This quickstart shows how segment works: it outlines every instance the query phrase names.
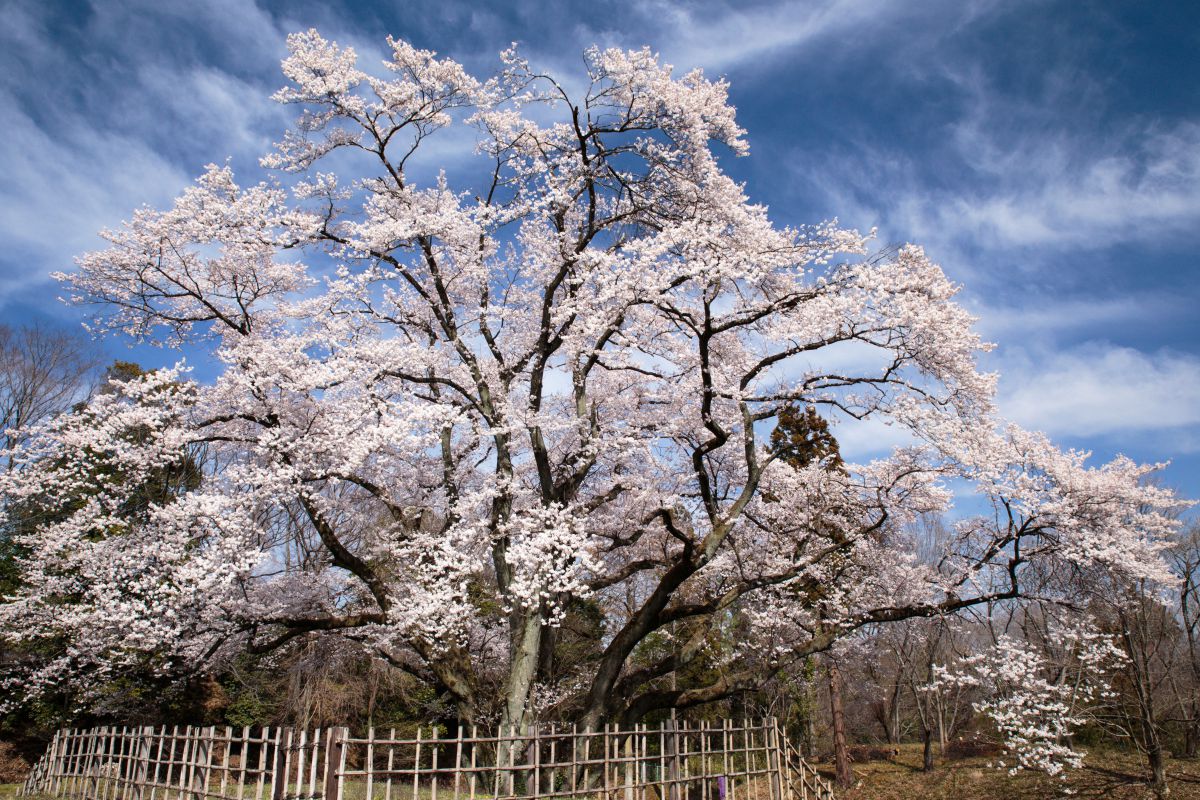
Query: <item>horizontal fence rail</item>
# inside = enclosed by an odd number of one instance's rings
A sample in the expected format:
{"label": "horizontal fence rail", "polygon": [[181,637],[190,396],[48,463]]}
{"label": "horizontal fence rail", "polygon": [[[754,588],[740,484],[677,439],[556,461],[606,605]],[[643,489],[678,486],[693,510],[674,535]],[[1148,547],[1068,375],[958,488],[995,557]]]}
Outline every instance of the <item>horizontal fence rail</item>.
{"label": "horizontal fence rail", "polygon": [[397,736],[396,730],[371,729],[356,737],[343,727],[321,729],[176,727],[61,729],[28,777],[20,793],[86,800],[440,800],[530,800],[534,798],[608,800],[826,800],[834,796],[829,784],[801,758],[773,718],[759,721],[686,722],[584,730],[574,726],[546,725],[481,734],[477,728],[442,736],[437,728],[418,729],[415,737]]}

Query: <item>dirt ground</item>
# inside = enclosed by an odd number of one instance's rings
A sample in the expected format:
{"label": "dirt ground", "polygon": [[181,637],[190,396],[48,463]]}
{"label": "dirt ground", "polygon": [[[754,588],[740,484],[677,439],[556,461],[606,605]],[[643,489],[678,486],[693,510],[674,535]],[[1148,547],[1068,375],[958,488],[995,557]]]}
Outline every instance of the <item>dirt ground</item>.
{"label": "dirt ground", "polygon": [[[1141,755],[1121,751],[1095,750],[1089,752],[1084,768],[1074,772],[1064,781],[1033,773],[1020,773],[1011,777],[1006,770],[986,765],[995,758],[975,758],[938,763],[934,773],[921,772],[921,749],[919,745],[902,746],[900,756],[893,762],[873,762],[853,765],[859,785],[838,795],[848,800],[1029,800],[1067,796],[1079,798],[1111,798],[1118,800],[1155,797],[1148,787],[1149,772]],[[1200,760],[1171,759],[1168,763],[1170,800],[1200,800]],[[817,768],[832,781],[832,765],[820,764]]]}

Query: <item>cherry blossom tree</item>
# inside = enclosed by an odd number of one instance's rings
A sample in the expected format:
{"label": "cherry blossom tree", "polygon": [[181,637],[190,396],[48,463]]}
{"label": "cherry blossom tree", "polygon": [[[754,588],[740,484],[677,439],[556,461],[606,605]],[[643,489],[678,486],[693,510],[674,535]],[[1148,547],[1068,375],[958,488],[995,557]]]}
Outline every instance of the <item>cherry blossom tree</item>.
{"label": "cherry blossom tree", "polygon": [[[0,479],[4,503],[59,504],[59,512],[27,536],[22,589],[0,611],[6,638],[66,642],[60,657],[12,680],[25,695],[54,682],[118,672],[153,655],[164,670],[211,669],[240,652],[276,650],[304,637],[337,636],[438,688],[467,720],[525,725],[537,705],[589,725],[709,702],[743,690],[859,628],[1022,596],[1027,584],[1067,570],[1115,570],[1149,579],[1164,579],[1159,540],[1171,530],[1172,493],[1140,482],[1150,468],[1121,459],[1098,468],[994,417],[994,378],[976,366],[985,345],[954,298],[959,288],[915,245],[871,257],[871,237],[833,224],[781,228],[722,170],[722,160],[749,153],[723,81],[674,72],[649,51],[587,50],[583,80],[558,81],[507,50],[495,77],[476,80],[458,64],[394,39],[380,75],[360,68],[355,53],[310,31],[291,36],[279,101],[299,107],[296,125],[263,161],[275,180],[243,188],[228,167],[212,166],[167,210],[142,209],[62,278],[75,302],[96,307],[95,329],[162,343],[209,346],[221,373],[211,382],[192,381],[184,364],[116,384],[81,413],[55,418],[12,455],[18,467]],[[911,433],[913,444],[873,463],[793,466],[768,445],[773,423],[786,409],[807,408],[840,426],[891,424]],[[935,562],[917,558],[904,522],[950,508],[955,481],[975,486],[986,514],[962,521]],[[430,139],[464,126],[477,132],[477,179],[455,189],[445,175],[423,185],[413,177]],[[122,512],[137,481],[203,445],[209,454],[203,483],[133,517]],[[604,616],[594,655],[565,675],[553,664],[562,623],[582,602]],[[711,683],[679,686],[664,679],[696,660],[735,610],[742,630]],[[645,641],[677,628],[688,632],[657,658],[638,659]]]}
{"label": "cherry blossom tree", "polygon": [[1067,769],[1081,767],[1084,754],[1070,745],[1070,733],[1090,719],[1089,713],[1105,698],[1113,696],[1108,682],[1114,670],[1123,664],[1124,654],[1112,637],[1097,633],[1084,624],[1055,629],[1058,659],[1038,651],[1030,642],[1003,634],[990,649],[962,659],[952,667],[938,667],[926,690],[932,694],[957,687],[979,687],[986,693],[983,700],[975,704],[976,711],[990,718],[1016,763],[1009,765],[1010,774],[1022,769],[1043,771],[1052,776],[1065,777]]}

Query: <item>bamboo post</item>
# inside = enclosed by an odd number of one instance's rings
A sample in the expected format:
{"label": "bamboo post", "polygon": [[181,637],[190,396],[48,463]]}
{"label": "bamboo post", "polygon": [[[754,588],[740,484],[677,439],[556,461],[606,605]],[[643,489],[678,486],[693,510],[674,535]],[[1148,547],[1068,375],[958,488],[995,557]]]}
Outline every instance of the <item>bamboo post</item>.
{"label": "bamboo post", "polygon": [[497,729],[496,736],[493,760],[493,798],[498,798],[500,794],[501,777],[502,773],[501,768],[501,763],[503,750],[502,745],[503,729],[501,727]]}
{"label": "bamboo post", "polygon": [[[422,737],[422,729],[418,725],[416,737],[412,777],[412,800],[419,800],[418,789],[418,779],[420,768],[420,760]],[[368,795],[367,800],[373,800]]]}
{"label": "bamboo post", "polygon": [[[526,766],[532,765],[532,777],[530,771],[526,769],[525,784],[525,795],[532,797],[538,796],[541,790],[540,745],[540,731],[535,724],[527,727],[531,752],[526,754]],[[532,787],[530,782],[532,779]]]}
{"label": "bamboo post", "polygon": [[454,770],[453,800],[459,800],[461,780],[461,774],[463,755],[463,736],[464,730],[460,721],[457,731],[457,738],[455,747]]}
{"label": "bamboo post", "polygon": [[580,788],[583,792],[589,791],[591,778],[591,764],[590,753],[592,738],[592,731],[590,725],[585,730],[583,735],[584,749],[584,757],[583,782]]}
{"label": "bamboo post", "polygon": [[391,800],[394,763],[394,757],[395,727],[389,729],[389,738],[387,760],[386,764],[387,774],[385,781],[385,785],[384,800]]}
{"label": "bamboo post", "polygon": [[57,795],[57,789],[65,760],[65,749],[69,742],[70,729],[59,729],[55,734],[51,744],[50,756],[47,762],[47,770],[42,787],[30,786],[28,793],[32,793],[41,790],[53,795]]}
{"label": "bamboo post", "polygon": [[679,740],[677,722],[673,717],[665,723],[668,733],[666,744],[668,749],[667,756],[668,780],[668,800],[680,800],[679,773]]}
{"label": "bamboo post", "polygon": [[95,798],[97,786],[92,767],[99,745],[98,741],[102,728],[93,728],[89,733],[87,748],[87,755],[84,761],[84,774],[86,783],[81,783],[80,786],[86,785],[90,784],[91,795]]}
{"label": "bamboo post", "polygon": [[[190,778],[189,772],[191,744],[190,735],[190,726],[185,726],[182,739],[174,738],[172,750],[172,759],[178,767],[176,785],[176,800],[183,800],[184,792]],[[181,744],[180,753],[176,759],[174,745]]]}
{"label": "bamboo post", "polygon": [[[270,736],[270,727],[264,727],[260,733],[257,776],[256,787],[256,795],[255,800],[262,800],[266,778],[267,756],[268,744]],[[273,792],[273,777],[272,779],[272,794]]]}
{"label": "bamboo post", "polygon": [[577,794],[578,780],[578,771],[577,767],[578,761],[578,732],[577,723],[572,723],[571,753],[571,765],[569,770],[570,774],[571,797],[575,798]]}
{"label": "bamboo post", "polygon": [[[375,759],[374,747],[375,737],[375,729],[373,725],[368,727],[364,769],[366,772],[366,777],[365,800],[373,800],[374,785]],[[415,789],[414,783],[414,800],[416,800]]]}
{"label": "bamboo post", "polygon": [[[306,752],[308,745],[308,735],[307,728],[302,728],[300,732],[294,748],[296,753],[295,760],[295,769],[296,787],[295,796],[299,799],[304,797],[304,781],[306,762]],[[289,767],[287,771],[290,784],[291,765],[289,760]],[[293,749],[289,746],[289,750]]]}
{"label": "bamboo post", "polygon": [[282,800],[286,793],[286,784],[287,780],[285,768],[286,753],[284,752],[283,729],[277,727],[273,741],[274,749],[270,781],[270,800]]}
{"label": "bamboo post", "polygon": [[225,728],[223,737],[221,741],[223,745],[221,755],[221,765],[219,768],[221,772],[221,780],[219,792],[219,796],[223,798],[227,797],[227,789],[231,775],[229,770],[231,770],[233,733],[232,727],[227,725]]}
{"label": "bamboo post", "polygon": [[163,761],[163,752],[167,735],[167,730],[164,724],[155,735],[157,742],[153,763],[153,767],[150,790],[150,800],[155,800],[155,796],[160,782],[159,777],[159,771],[161,770]]}
{"label": "bamboo post", "polygon": [[680,725],[682,734],[681,739],[681,746],[678,754],[682,761],[681,774],[681,792],[685,799],[690,791],[690,780],[691,776],[690,767],[690,758],[691,752],[688,748],[688,732],[689,726],[687,720],[682,720]]}
{"label": "bamboo post", "polygon": [[507,783],[508,797],[515,797],[515,755],[517,747],[517,731],[515,725],[510,724],[509,729],[508,766],[508,778]]}
{"label": "bamboo post", "polygon": [[[634,792],[632,768],[633,764],[632,752],[633,742],[629,732],[625,730],[614,742],[614,751],[619,754],[623,750],[623,757],[619,756],[623,765],[624,800],[634,800]],[[621,746],[623,738],[623,748]]]}
{"label": "bamboo post", "polygon": [[348,730],[344,728],[331,728],[326,741],[326,754],[323,796],[325,800],[341,800],[340,783],[341,764],[344,758],[344,740]]}
{"label": "bamboo post", "polygon": [[610,749],[613,743],[611,735],[612,727],[611,723],[605,723],[603,735],[604,754],[603,757],[603,779],[602,783],[604,800],[610,800],[611,796],[611,773]]}
{"label": "bamboo post", "polygon": [[471,731],[470,767],[469,782],[469,800],[475,800],[476,782],[477,778],[476,773],[478,744],[478,739],[477,726],[473,725]]}
{"label": "bamboo post", "polygon": [[288,796],[288,749],[292,744],[292,728],[287,729],[287,739],[284,740],[283,728],[277,728],[275,734],[275,764],[271,771],[271,800],[282,800]]}
{"label": "bamboo post", "polygon": [[[249,749],[248,751],[249,730],[249,726],[243,726],[240,738],[240,746],[238,756],[238,771],[237,800],[244,800],[245,779],[249,766],[248,761]],[[228,764],[231,765],[232,754],[232,740],[231,738],[230,749],[230,754],[228,757]]]}
{"label": "bamboo post", "polygon": [[126,784],[123,796],[129,800],[140,794],[142,782],[140,778],[144,742],[143,727],[129,727],[127,735],[126,760],[124,773]]}
{"label": "bamboo post", "polygon": [[59,796],[64,786],[68,769],[73,769],[74,762],[75,730],[68,728],[60,739],[58,760],[52,776],[50,792],[53,796]]}
{"label": "bamboo post", "polygon": [[775,744],[776,772],[779,789],[779,797],[783,800],[788,796],[790,785],[787,773],[786,741],[777,718],[771,717],[771,723]]}
{"label": "bamboo post", "polygon": [[437,775],[439,750],[440,746],[439,741],[439,730],[437,725],[432,725],[432,742],[430,746],[431,758],[431,800],[437,800],[438,782],[438,773]]}
{"label": "bamboo post", "polygon": [[147,784],[152,744],[153,727],[145,726],[140,729],[136,764],[133,775],[133,794],[134,800],[142,800],[145,784]]}
{"label": "bamboo post", "polygon": [[216,733],[215,726],[210,726],[199,730],[202,738],[203,758],[203,771],[200,783],[201,787],[200,794],[201,799],[209,796],[214,744]]}
{"label": "bamboo post", "polygon": [[550,726],[549,757],[549,773],[542,779],[547,782],[544,793],[548,792],[552,794],[556,791],[556,780],[558,772],[557,761],[557,728],[552,722]]}

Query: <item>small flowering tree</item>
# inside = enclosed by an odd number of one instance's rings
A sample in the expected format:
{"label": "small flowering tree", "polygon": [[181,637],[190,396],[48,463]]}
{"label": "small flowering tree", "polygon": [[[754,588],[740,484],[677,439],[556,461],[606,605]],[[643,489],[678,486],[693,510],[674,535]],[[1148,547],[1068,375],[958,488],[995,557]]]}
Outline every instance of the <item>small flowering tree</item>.
{"label": "small flowering tree", "polygon": [[1095,705],[1112,696],[1108,680],[1125,659],[1120,647],[1114,640],[1081,624],[1055,631],[1060,658],[1054,659],[1037,650],[1032,643],[1006,635],[1001,635],[991,648],[967,657],[950,667],[939,666],[926,690],[932,693],[966,687],[981,690],[985,697],[973,707],[993,723],[1005,746],[1017,762],[1010,767],[1010,774],[1022,769],[1042,771],[1052,776],[1065,777],[1065,770],[1082,767],[1084,754],[1071,746],[1070,735],[1089,720]]}
{"label": "small flowering tree", "polygon": [[[674,72],[648,51],[588,50],[578,92],[506,52],[497,76],[479,81],[454,62],[392,39],[382,78],[360,68],[354,53],[311,32],[291,36],[279,101],[301,107],[296,126],[264,160],[281,182],[240,187],[229,168],[213,166],[167,210],[142,209],[63,278],[74,301],[96,308],[96,330],[209,347],[221,373],[210,384],[192,381],[184,364],[116,384],[85,411],[53,420],[12,456],[17,467],[0,478],[6,509],[34,499],[56,512],[25,534],[22,587],[0,610],[0,628],[10,641],[62,641],[58,658],[14,677],[9,687],[25,697],[56,681],[88,682],[154,656],[165,669],[210,669],[240,652],[277,650],[303,637],[337,636],[435,686],[466,719],[527,723],[535,697],[586,725],[719,700],[867,625],[935,615],[1023,594],[1026,583],[1062,568],[1119,570],[1152,579],[1162,574],[1157,539],[1170,528],[1171,493],[1140,484],[1148,469],[1123,459],[1095,469],[1036,435],[1002,427],[992,415],[993,378],[975,366],[982,344],[949,279],[916,245],[868,258],[869,237],[832,225],[779,228],[721,168],[721,159],[749,152],[723,82]],[[765,439],[781,413],[807,407],[843,425],[878,419],[911,431],[915,444],[875,463],[788,465]],[[993,513],[962,524],[935,565],[917,558],[902,523],[950,505],[949,480],[971,481]],[[419,186],[410,168],[442,130],[464,124],[477,131],[478,180],[454,189],[446,176]],[[127,497],[140,480],[202,446],[208,454],[203,482],[130,517]],[[663,680],[696,659],[734,610],[745,630],[709,684],[675,686]],[[586,605],[598,616],[596,648],[567,675],[555,658],[562,620]],[[666,653],[638,661],[643,642],[679,623],[688,634]]]}

